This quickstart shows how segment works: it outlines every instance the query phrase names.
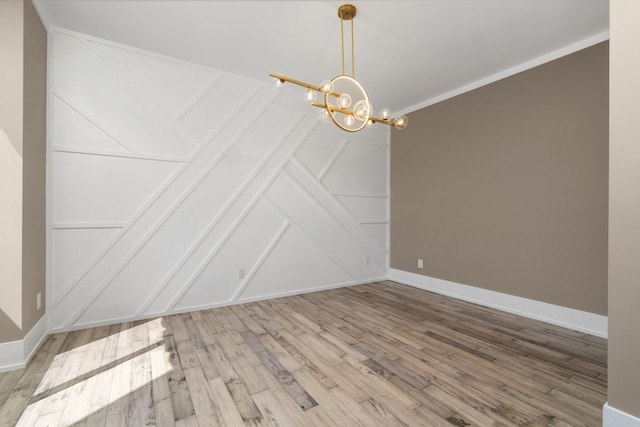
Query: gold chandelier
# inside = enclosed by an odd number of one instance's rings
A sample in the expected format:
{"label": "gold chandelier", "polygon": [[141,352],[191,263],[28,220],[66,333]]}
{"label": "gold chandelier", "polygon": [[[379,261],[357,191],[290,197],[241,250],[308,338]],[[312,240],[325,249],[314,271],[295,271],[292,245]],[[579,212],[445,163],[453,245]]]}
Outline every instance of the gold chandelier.
{"label": "gold chandelier", "polygon": [[[349,132],[356,132],[361,130],[366,126],[370,126],[376,123],[381,123],[401,129],[407,127],[408,121],[405,115],[395,118],[391,118],[389,109],[385,108],[379,111],[380,118],[373,117],[373,109],[364,86],[354,76],[354,31],[353,20],[356,15],[356,6],[345,4],[338,8],[338,15],[340,19],[341,27],[342,62],[342,73],[330,80],[323,81],[318,87],[277,73],[268,74],[276,79],[276,87],[282,87],[287,82],[307,88],[304,98],[314,106],[323,109],[319,111],[319,118],[324,121],[329,118],[340,128]],[[351,21],[351,75],[345,75],[344,20]],[[319,92],[324,98],[324,103],[316,102]]]}

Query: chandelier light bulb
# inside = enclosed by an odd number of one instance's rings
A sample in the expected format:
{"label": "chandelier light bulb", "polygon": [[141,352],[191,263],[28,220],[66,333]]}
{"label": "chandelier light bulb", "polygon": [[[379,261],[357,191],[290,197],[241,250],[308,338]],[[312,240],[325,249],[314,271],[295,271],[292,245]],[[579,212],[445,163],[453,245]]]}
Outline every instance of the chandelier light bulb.
{"label": "chandelier light bulb", "polygon": [[318,119],[323,122],[325,122],[328,120],[329,116],[329,114],[327,110],[323,108],[319,110],[318,111]]}
{"label": "chandelier light bulb", "polygon": [[341,108],[348,108],[351,104],[351,100],[352,102],[351,96],[347,94],[341,94],[338,100],[338,104],[339,104]]}
{"label": "chandelier light bulb", "polygon": [[365,100],[359,100],[355,105],[353,111],[356,118],[363,121],[368,120],[371,114],[372,108],[370,103]]}
{"label": "chandelier light bulb", "polygon": [[405,129],[408,124],[408,119],[407,117],[403,115],[395,119],[393,124],[396,128],[401,129]]}
{"label": "chandelier light bulb", "polygon": [[280,89],[284,88],[286,84],[285,80],[283,80],[279,78],[275,78],[275,83],[274,85],[275,89]]}
{"label": "chandelier light bulb", "polygon": [[349,114],[347,114],[344,119],[344,124],[349,127],[353,125],[355,121],[355,117],[353,115]]}
{"label": "chandelier light bulb", "polygon": [[333,82],[329,80],[325,80],[320,84],[320,88],[321,92],[325,93],[329,93],[333,92],[334,88]]}
{"label": "chandelier light bulb", "polygon": [[366,127],[371,127],[375,124],[373,120],[369,119],[367,123]]}
{"label": "chandelier light bulb", "polygon": [[379,115],[380,113],[380,118],[384,120],[388,120],[391,114],[390,110],[388,108],[384,108],[380,110]]}
{"label": "chandelier light bulb", "polygon": [[317,92],[310,88],[306,91],[304,98],[306,101],[311,102],[315,101],[317,98]]}

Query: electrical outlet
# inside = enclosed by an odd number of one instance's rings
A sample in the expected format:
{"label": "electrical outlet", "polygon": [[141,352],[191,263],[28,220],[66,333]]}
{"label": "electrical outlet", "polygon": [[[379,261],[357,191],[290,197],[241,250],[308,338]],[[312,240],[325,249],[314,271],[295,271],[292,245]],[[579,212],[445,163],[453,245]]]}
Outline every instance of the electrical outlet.
{"label": "electrical outlet", "polygon": [[369,256],[365,256],[365,263],[366,265],[370,265],[371,263],[371,257]]}
{"label": "electrical outlet", "polygon": [[42,295],[40,291],[37,295],[37,299],[36,303],[37,307],[37,310],[40,310],[42,306]]}
{"label": "electrical outlet", "polygon": [[245,279],[246,277],[246,269],[244,268],[240,268],[238,272],[238,278],[241,279]]}
{"label": "electrical outlet", "polygon": [[418,259],[418,268],[421,269],[423,268],[423,259]]}

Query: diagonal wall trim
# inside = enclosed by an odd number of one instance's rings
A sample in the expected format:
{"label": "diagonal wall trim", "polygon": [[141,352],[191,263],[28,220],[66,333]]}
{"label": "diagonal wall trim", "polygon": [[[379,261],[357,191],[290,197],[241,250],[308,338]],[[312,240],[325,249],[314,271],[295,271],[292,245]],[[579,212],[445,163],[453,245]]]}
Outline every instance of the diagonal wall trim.
{"label": "diagonal wall trim", "polygon": [[[170,180],[162,186],[155,196],[151,198],[149,202],[144,205],[123,230],[103,252],[85,271],[80,277],[64,294],[61,299],[71,292],[90,271],[103,259],[106,254],[110,252],[123,235],[140,220],[143,215],[147,213],[150,207],[155,204],[162,195],[165,194],[169,186],[174,184],[178,178],[182,176],[188,166],[196,161],[195,154],[191,159],[184,164],[182,168],[178,170]],[[217,154],[213,162],[196,178],[195,183],[191,183],[186,192],[182,194],[180,198],[172,203],[170,207],[158,221],[151,228],[147,233],[145,237],[139,241],[137,247],[114,269],[112,274],[104,283],[102,288],[103,290],[111,279],[127,264],[143,245],[158,230],[161,225],[188,195],[222,156],[231,149],[232,143],[229,143],[226,149]],[[259,90],[258,88],[240,104],[243,106],[247,106],[255,96]],[[259,113],[255,112],[252,120],[248,121],[246,128],[248,128],[253,121],[257,120]],[[203,144],[197,151],[204,151],[208,144]],[[66,323],[66,328],[75,321],[70,319]],[[84,311],[77,310],[78,318]],[[227,125],[231,120],[231,117],[226,120]],[[243,131],[235,138],[238,138],[245,132]],[[100,294],[96,293],[95,297],[87,306]],[[236,109],[241,110],[242,106]],[[55,307],[57,303],[53,302]]]}
{"label": "diagonal wall trim", "polygon": [[171,156],[153,155],[141,154],[130,152],[132,153],[124,153],[113,151],[98,149],[83,149],[71,146],[57,144],[52,146],[52,151],[61,152],[110,157],[115,157],[136,159],[151,160],[176,163],[184,163],[189,159]]}
{"label": "diagonal wall trim", "polygon": [[324,210],[333,220],[363,251],[372,256],[374,260],[381,268],[386,269],[386,263],[387,251],[357,220],[350,212],[348,212],[340,202],[336,200],[320,182],[313,180],[312,175],[302,164],[295,159],[293,159],[287,166],[286,171],[297,184],[299,188],[303,188],[319,209]]}
{"label": "diagonal wall trim", "polygon": [[[258,118],[257,114],[252,120],[250,120],[234,141],[228,144],[226,148],[220,152],[212,162],[201,172],[193,183],[180,196],[164,214],[163,216],[139,242],[136,246],[125,258],[99,286],[68,319],[65,326],[67,327],[76,322],[104,291],[121,270],[125,267],[142,248],[155,234],[171,215],[202,181],[207,174],[215,167],[225,154],[229,152],[235,143]],[[251,99],[249,97],[244,104],[245,105],[249,103]],[[128,232],[125,229],[124,233]]]}
{"label": "diagonal wall trim", "polygon": [[[170,176],[165,184],[159,187],[154,196],[153,195],[133,217],[126,225],[122,227],[120,232],[113,237],[113,238],[101,253],[85,268],[83,270],[72,283],[61,295],[56,298],[51,300],[50,305],[52,308],[56,308],[61,301],[74,290],[99,262],[101,262],[107,254],[120,240],[127,232],[130,228],[142,215],[149,208],[156,198],[160,196],[163,192],[163,189],[167,187],[171,181],[172,176]],[[50,229],[54,229],[52,220],[50,220]],[[181,170],[177,170],[173,175],[174,178]],[[53,193],[52,197],[55,201],[55,191],[50,191]],[[55,293],[51,292],[52,296]]]}
{"label": "diagonal wall trim", "polygon": [[[164,117],[174,128],[180,132],[185,141],[189,141],[194,147],[187,147],[193,156],[193,152],[200,144],[189,135],[181,125],[181,124],[171,117],[165,114],[163,110],[143,91],[134,84],[124,75],[114,68],[110,62],[96,51],[91,45],[93,38],[79,33],[60,29],[54,33],[51,33],[51,38],[55,40],[56,35],[62,35],[77,41],[81,44],[88,53],[100,63],[104,64],[106,69],[112,73],[121,81],[125,83],[128,87],[132,89],[132,92],[146,100],[151,107],[156,111],[160,117]],[[58,84],[53,91],[54,94],[60,94],[61,90]],[[54,71],[54,81],[56,80]],[[120,144],[124,141],[119,140]],[[55,66],[52,68],[55,70]],[[69,99],[67,94],[67,100]],[[135,150],[138,152],[141,150]]]}
{"label": "diagonal wall trim", "polygon": [[[71,103],[68,100],[60,89],[57,89],[53,95],[54,98],[58,99],[78,114],[84,118],[94,126],[112,139],[116,143],[131,153],[135,153],[137,152],[134,148],[130,146],[125,142],[118,139],[111,134],[104,126],[100,125],[90,112],[89,112],[87,107],[82,106],[76,101],[75,106]],[[53,114],[55,119],[55,110]]]}
{"label": "diagonal wall trim", "polygon": [[288,219],[276,234],[268,246],[262,254],[247,276],[240,285],[232,297],[230,302],[236,302],[249,284],[254,276],[255,276],[262,266],[267,258],[281,239],[292,223]]}
{"label": "diagonal wall trim", "polygon": [[[298,141],[293,148],[288,151],[288,155],[276,164],[274,171],[258,189],[248,204],[242,211],[219,242],[213,247],[185,282],[178,292],[178,297],[172,299],[164,308],[161,312],[167,312],[171,311],[179,300],[190,288],[194,282],[224,244],[230,237],[253,207],[265,190],[278,175],[295,150],[302,142],[312,129],[311,124],[307,124],[302,127],[302,131],[303,137],[298,137]],[[148,309],[151,304],[165,288],[173,277],[179,272],[180,268],[184,268],[185,258],[177,269],[162,283],[161,287],[153,292],[138,312],[140,314]],[[190,252],[190,258],[194,258],[193,253],[202,243],[202,240],[210,233],[213,226],[217,224],[222,216],[221,215],[215,219]],[[262,168],[267,161],[273,160],[271,154],[261,166]],[[236,202],[242,192],[238,192],[236,198],[231,202]],[[230,209],[225,209],[225,213]],[[276,148],[280,148],[281,144]]]}
{"label": "diagonal wall trim", "polygon": [[352,274],[346,266],[338,260],[335,256],[316,240],[313,236],[306,232],[304,228],[297,226],[293,219],[273,203],[265,196],[262,196],[262,200],[271,207],[278,212],[285,218],[304,235],[311,241],[326,255],[347,274],[352,278],[355,283],[357,281],[356,277]]}
{"label": "diagonal wall trim", "polygon": [[337,150],[329,160],[325,166],[321,171],[318,176],[318,180],[320,183],[327,173],[333,166],[336,161],[340,156],[346,147],[348,143],[348,139],[344,139]]}
{"label": "diagonal wall trim", "polygon": [[115,73],[122,79],[128,83],[134,90],[146,99],[156,108],[158,112],[177,127],[181,129],[185,137],[197,146],[201,144],[186,131],[178,120],[164,112],[162,108],[143,90],[139,87],[125,75],[116,69],[110,61],[98,52],[96,50],[91,44],[96,42],[92,38],[88,37],[84,38],[80,38],[79,34],[74,35],[81,39],[86,47],[98,58],[102,61]]}
{"label": "diagonal wall trim", "polygon": [[[271,158],[286,139],[303,120],[303,116],[299,116],[296,122],[294,122],[279,144],[275,145],[271,151],[263,160],[259,166],[253,173],[228,201],[218,214],[210,222],[200,236],[183,256],[178,264],[160,285],[157,289],[155,289],[136,314],[140,315],[147,310],[156,297],[163,291],[169,282],[185,264],[186,260],[192,257],[194,252],[202,243],[209,234],[213,228],[228,211],[255,178],[259,172]],[[258,200],[259,195],[256,195],[228,231],[221,241],[215,247],[207,258],[207,264],[221,246],[224,244]],[[198,276],[195,273],[185,284],[182,288],[163,310],[165,312],[171,311],[179,300],[188,290]],[[198,274],[206,266],[206,262],[198,270]]]}
{"label": "diagonal wall trim", "polygon": [[218,84],[222,81],[223,75],[219,74],[213,77],[209,83],[189,101],[187,105],[176,115],[176,120],[180,121],[191,111],[200,100]]}
{"label": "diagonal wall trim", "polygon": [[[354,243],[366,253],[370,255],[374,252],[373,258],[380,267],[384,269],[384,262],[380,262],[375,253],[371,248],[367,248],[355,237],[354,232],[359,230],[360,225],[354,222],[346,227],[336,216],[339,212],[340,208],[326,191],[319,183],[309,179],[309,172],[304,169],[297,160],[293,159],[288,164],[282,174],[290,182],[303,193],[308,200],[347,236]],[[323,197],[325,199],[322,204],[316,197]],[[378,242],[371,242],[376,246],[380,246]],[[299,181],[304,178],[305,186]]]}

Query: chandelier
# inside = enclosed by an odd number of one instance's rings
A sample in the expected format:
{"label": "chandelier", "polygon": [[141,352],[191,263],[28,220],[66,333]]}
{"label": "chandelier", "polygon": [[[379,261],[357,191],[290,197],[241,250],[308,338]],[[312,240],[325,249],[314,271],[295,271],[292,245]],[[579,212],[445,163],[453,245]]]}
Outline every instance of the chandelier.
{"label": "chandelier", "polygon": [[[318,87],[277,73],[268,74],[276,79],[276,87],[282,87],[287,82],[306,88],[305,100],[310,102],[313,106],[321,108],[319,115],[320,119],[325,121],[329,118],[340,128],[349,132],[356,132],[376,123],[381,123],[401,129],[407,127],[408,121],[405,115],[395,118],[391,118],[390,110],[386,108],[379,111],[379,118],[373,116],[373,107],[364,86],[355,78],[354,67],[354,30],[353,21],[356,14],[356,7],[346,3],[338,8],[341,27],[342,63],[342,73],[330,80],[323,81]],[[351,75],[345,75],[344,21],[351,21]],[[324,103],[317,102],[318,94],[323,97]]]}

